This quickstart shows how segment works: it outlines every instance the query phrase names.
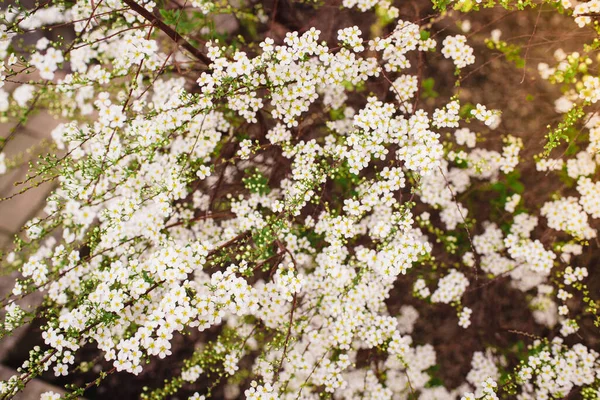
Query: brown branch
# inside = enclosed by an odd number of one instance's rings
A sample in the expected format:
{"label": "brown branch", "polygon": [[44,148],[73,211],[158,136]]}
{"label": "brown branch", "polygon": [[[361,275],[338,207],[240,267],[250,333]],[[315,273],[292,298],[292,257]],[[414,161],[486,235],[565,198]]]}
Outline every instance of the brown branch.
{"label": "brown branch", "polygon": [[275,372],[275,377],[274,381],[276,381],[282,368],[286,355],[291,336],[293,321],[294,312],[297,305],[297,294],[295,293],[293,297],[293,301],[290,313],[289,324],[285,340],[284,345],[282,356],[277,369]]}
{"label": "brown branch", "polygon": [[176,44],[181,46],[208,67],[210,66],[211,60],[202,52],[191,44],[176,31],[169,26],[152,13],[142,6],[137,3],[133,0],[123,0],[124,3],[128,5],[131,9],[150,22],[172,39]]}

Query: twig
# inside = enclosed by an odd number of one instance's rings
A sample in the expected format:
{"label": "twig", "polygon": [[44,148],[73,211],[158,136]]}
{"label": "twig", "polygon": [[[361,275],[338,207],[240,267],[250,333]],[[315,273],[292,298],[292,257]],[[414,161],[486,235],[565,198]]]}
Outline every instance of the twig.
{"label": "twig", "polygon": [[176,31],[169,26],[152,13],[142,6],[132,0],[123,0],[124,3],[128,5],[131,9],[150,22],[172,39],[177,45],[179,45],[185,49],[208,67],[209,67],[212,62],[205,54],[191,44]]}

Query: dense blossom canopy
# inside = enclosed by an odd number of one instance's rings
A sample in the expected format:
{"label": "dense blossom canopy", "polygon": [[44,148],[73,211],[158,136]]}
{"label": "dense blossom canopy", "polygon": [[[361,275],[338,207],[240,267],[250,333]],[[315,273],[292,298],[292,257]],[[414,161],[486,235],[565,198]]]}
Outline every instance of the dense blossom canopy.
{"label": "dense blossom canopy", "polygon": [[[522,136],[500,132],[504,115],[489,104],[466,101],[460,84],[479,62],[466,17],[449,29],[434,29],[453,10],[476,20],[480,8],[495,6],[524,12],[541,6],[591,32],[600,3],[504,1],[434,1],[429,18],[407,18],[390,0],[343,0],[342,7],[369,14],[370,33],[364,24],[342,26],[328,43],[314,26],[282,33],[276,29],[277,0],[268,11],[250,3],[234,7],[211,1],[163,2],[124,0],[81,0],[5,6],[0,15],[0,101],[0,110],[6,119],[19,121],[0,144],[2,150],[31,114],[46,108],[62,122],[50,132],[54,148],[34,163],[21,191],[52,179],[56,184],[41,215],[27,222],[13,249],[4,255],[3,264],[20,272],[11,294],[4,299],[3,336],[36,318],[42,321],[42,345],[34,347],[16,375],[0,384],[0,397],[10,398],[45,370],[61,377],[86,371],[96,362],[98,379],[71,389],[65,397],[77,397],[112,374],[138,374],[172,356],[186,335],[197,344],[163,385],[143,394],[148,399],[168,398],[181,389],[194,400],[212,396],[254,399],[432,399],[563,398],[572,392],[590,399],[600,397],[600,361],[594,333],[580,332],[582,323],[597,320],[597,294],[585,284],[596,272],[579,258],[585,251],[597,251],[595,220],[600,218],[600,182],[595,180],[600,156],[600,122],[595,105],[600,99],[600,78],[594,75],[596,38],[573,52],[560,50],[526,72],[563,87],[554,104],[559,117],[539,149],[527,149]],[[446,385],[438,376],[438,343],[427,343],[418,322],[435,330],[437,321],[429,309],[449,310],[457,329],[477,332],[498,314],[485,314],[485,295],[466,303],[468,293],[485,293],[492,285],[501,285],[541,329],[503,347],[483,338],[460,384]],[[538,183],[555,180],[564,185],[550,196],[520,182],[520,164],[530,162]],[[212,17],[227,13],[245,25],[246,38],[215,34]],[[496,30],[484,42],[507,59],[523,60]],[[19,301],[34,292],[43,292],[46,300],[37,310],[24,309]],[[16,167],[18,162],[0,150],[0,174]],[[442,96],[433,90],[430,76],[448,75]],[[498,191],[492,212],[476,193]],[[425,71],[426,58],[451,68]],[[79,351],[91,344],[97,357],[89,361]],[[61,30],[64,35],[44,34],[28,40],[30,33]],[[59,393],[47,392],[43,399],[60,398]]]}

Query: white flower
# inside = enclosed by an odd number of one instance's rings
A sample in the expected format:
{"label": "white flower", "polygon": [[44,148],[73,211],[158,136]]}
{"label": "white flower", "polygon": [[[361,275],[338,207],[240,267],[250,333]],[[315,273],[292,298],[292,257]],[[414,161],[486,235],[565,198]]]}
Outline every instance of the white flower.
{"label": "white flower", "polygon": [[457,68],[463,68],[475,62],[472,48],[466,44],[466,37],[463,35],[458,35],[454,36],[448,36],[444,39],[443,44],[442,53],[445,58],[452,58]]}
{"label": "white flower", "polygon": [[35,87],[32,85],[24,84],[19,86],[13,91],[12,95],[14,99],[20,107],[25,107],[28,102],[33,98],[34,94]]}

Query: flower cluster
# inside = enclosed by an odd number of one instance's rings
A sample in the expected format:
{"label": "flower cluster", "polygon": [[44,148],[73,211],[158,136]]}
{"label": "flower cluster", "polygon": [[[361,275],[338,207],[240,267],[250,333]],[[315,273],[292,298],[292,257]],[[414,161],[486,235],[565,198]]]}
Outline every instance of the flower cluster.
{"label": "flower cluster", "polygon": [[451,58],[458,69],[461,69],[475,62],[475,58],[473,54],[473,48],[467,45],[467,38],[463,35],[458,35],[454,36],[448,36],[444,39],[443,44],[442,53],[445,58]]}

